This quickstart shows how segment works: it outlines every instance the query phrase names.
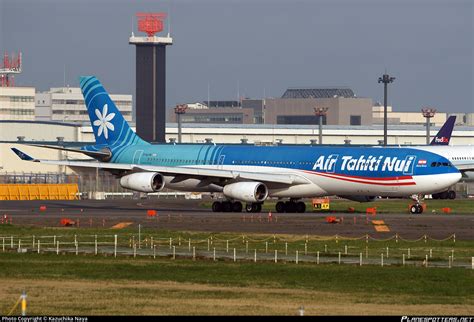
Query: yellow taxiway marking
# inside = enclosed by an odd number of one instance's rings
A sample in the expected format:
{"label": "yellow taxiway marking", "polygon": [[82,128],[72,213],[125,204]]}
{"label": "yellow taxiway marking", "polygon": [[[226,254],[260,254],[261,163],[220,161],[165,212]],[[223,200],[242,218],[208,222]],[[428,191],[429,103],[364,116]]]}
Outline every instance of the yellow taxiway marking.
{"label": "yellow taxiway marking", "polygon": [[387,226],[383,220],[372,220],[372,224],[373,224],[376,231],[379,232],[390,232],[390,230],[388,226]]}
{"label": "yellow taxiway marking", "polygon": [[131,222],[121,222],[123,223],[119,223],[111,227],[113,229],[122,229],[127,227],[131,225],[132,224],[134,223]]}

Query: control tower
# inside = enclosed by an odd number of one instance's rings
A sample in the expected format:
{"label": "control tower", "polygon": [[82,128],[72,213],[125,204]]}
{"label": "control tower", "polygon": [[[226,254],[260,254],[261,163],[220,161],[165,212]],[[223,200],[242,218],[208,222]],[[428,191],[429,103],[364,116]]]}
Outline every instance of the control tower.
{"label": "control tower", "polygon": [[163,30],[163,21],[166,17],[166,13],[137,13],[138,23],[138,30],[146,33],[148,36],[137,37],[133,33],[129,39],[129,44],[136,45],[136,131],[139,136],[150,142],[156,142],[163,143],[167,140],[165,139],[166,99],[166,45],[172,45],[173,41],[169,34],[165,37],[158,37],[154,35]]}

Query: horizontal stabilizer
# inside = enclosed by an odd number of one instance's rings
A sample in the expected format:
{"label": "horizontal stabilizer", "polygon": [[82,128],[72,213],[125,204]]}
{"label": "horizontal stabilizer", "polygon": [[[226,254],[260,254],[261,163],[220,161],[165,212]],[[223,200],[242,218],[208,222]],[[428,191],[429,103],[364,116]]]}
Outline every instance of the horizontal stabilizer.
{"label": "horizontal stabilizer", "polygon": [[27,145],[37,147],[52,149],[71,152],[80,153],[84,154],[91,157],[103,158],[107,158],[111,156],[111,152],[97,151],[90,151],[78,149],[67,148],[55,146],[46,145],[32,144],[24,144]]}
{"label": "horizontal stabilizer", "polygon": [[16,148],[11,148],[12,151],[21,159],[27,161],[34,161],[36,160],[27,154],[21,151]]}

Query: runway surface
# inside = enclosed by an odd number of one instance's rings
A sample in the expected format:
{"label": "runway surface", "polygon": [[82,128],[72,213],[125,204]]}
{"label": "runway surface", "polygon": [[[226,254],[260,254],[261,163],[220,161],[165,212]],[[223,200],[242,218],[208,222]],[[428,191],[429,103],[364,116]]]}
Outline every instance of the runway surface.
{"label": "runway surface", "polygon": [[[140,224],[144,227],[171,230],[221,232],[243,232],[281,234],[303,234],[329,236],[336,235],[348,237],[360,237],[367,234],[376,238],[388,238],[398,233],[402,238],[413,239],[426,235],[436,239],[443,239],[455,234],[457,240],[474,240],[474,215],[440,214],[431,214],[427,213],[419,215],[401,214],[379,214],[366,218],[365,214],[310,213],[296,214],[282,214],[272,213],[271,221],[267,212],[257,213],[214,213],[198,206],[201,200],[172,199],[138,200],[120,200],[52,201],[1,201],[0,206],[0,216],[7,215],[15,225],[28,225],[52,227],[59,227],[61,218],[68,218],[79,223],[79,227],[102,227],[109,228],[119,223],[130,222],[132,227]],[[382,220],[390,231],[384,232],[376,231],[373,220]],[[326,223],[326,216],[335,216],[342,220],[338,223]],[[150,209],[156,210],[158,216],[148,217],[146,212]],[[46,211],[39,211],[42,205],[46,206]]]}

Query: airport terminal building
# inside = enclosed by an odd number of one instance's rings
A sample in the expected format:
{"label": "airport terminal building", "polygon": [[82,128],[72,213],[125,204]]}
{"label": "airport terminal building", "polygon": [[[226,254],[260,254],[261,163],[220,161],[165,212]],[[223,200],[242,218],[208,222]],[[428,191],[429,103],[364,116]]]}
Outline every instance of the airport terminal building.
{"label": "airport terminal building", "polygon": [[[315,108],[327,108],[327,113],[322,118],[322,123],[326,125],[338,125],[369,126],[375,124],[383,124],[383,107],[379,102],[375,102],[370,98],[358,97],[351,88],[343,87],[322,87],[314,88],[288,88],[280,98],[251,99],[247,98],[236,101],[206,101],[194,103],[189,103],[185,114],[181,115],[182,123],[248,124],[289,125],[317,125],[320,117],[315,114]],[[392,106],[388,106],[388,124],[425,124],[426,120],[420,112],[396,112],[392,110]],[[440,112],[433,116],[430,121],[432,125],[441,126],[446,120],[449,114]],[[472,115],[460,113],[457,119],[457,124],[474,125]],[[169,123],[177,123],[177,115],[169,109],[167,119]]]}

